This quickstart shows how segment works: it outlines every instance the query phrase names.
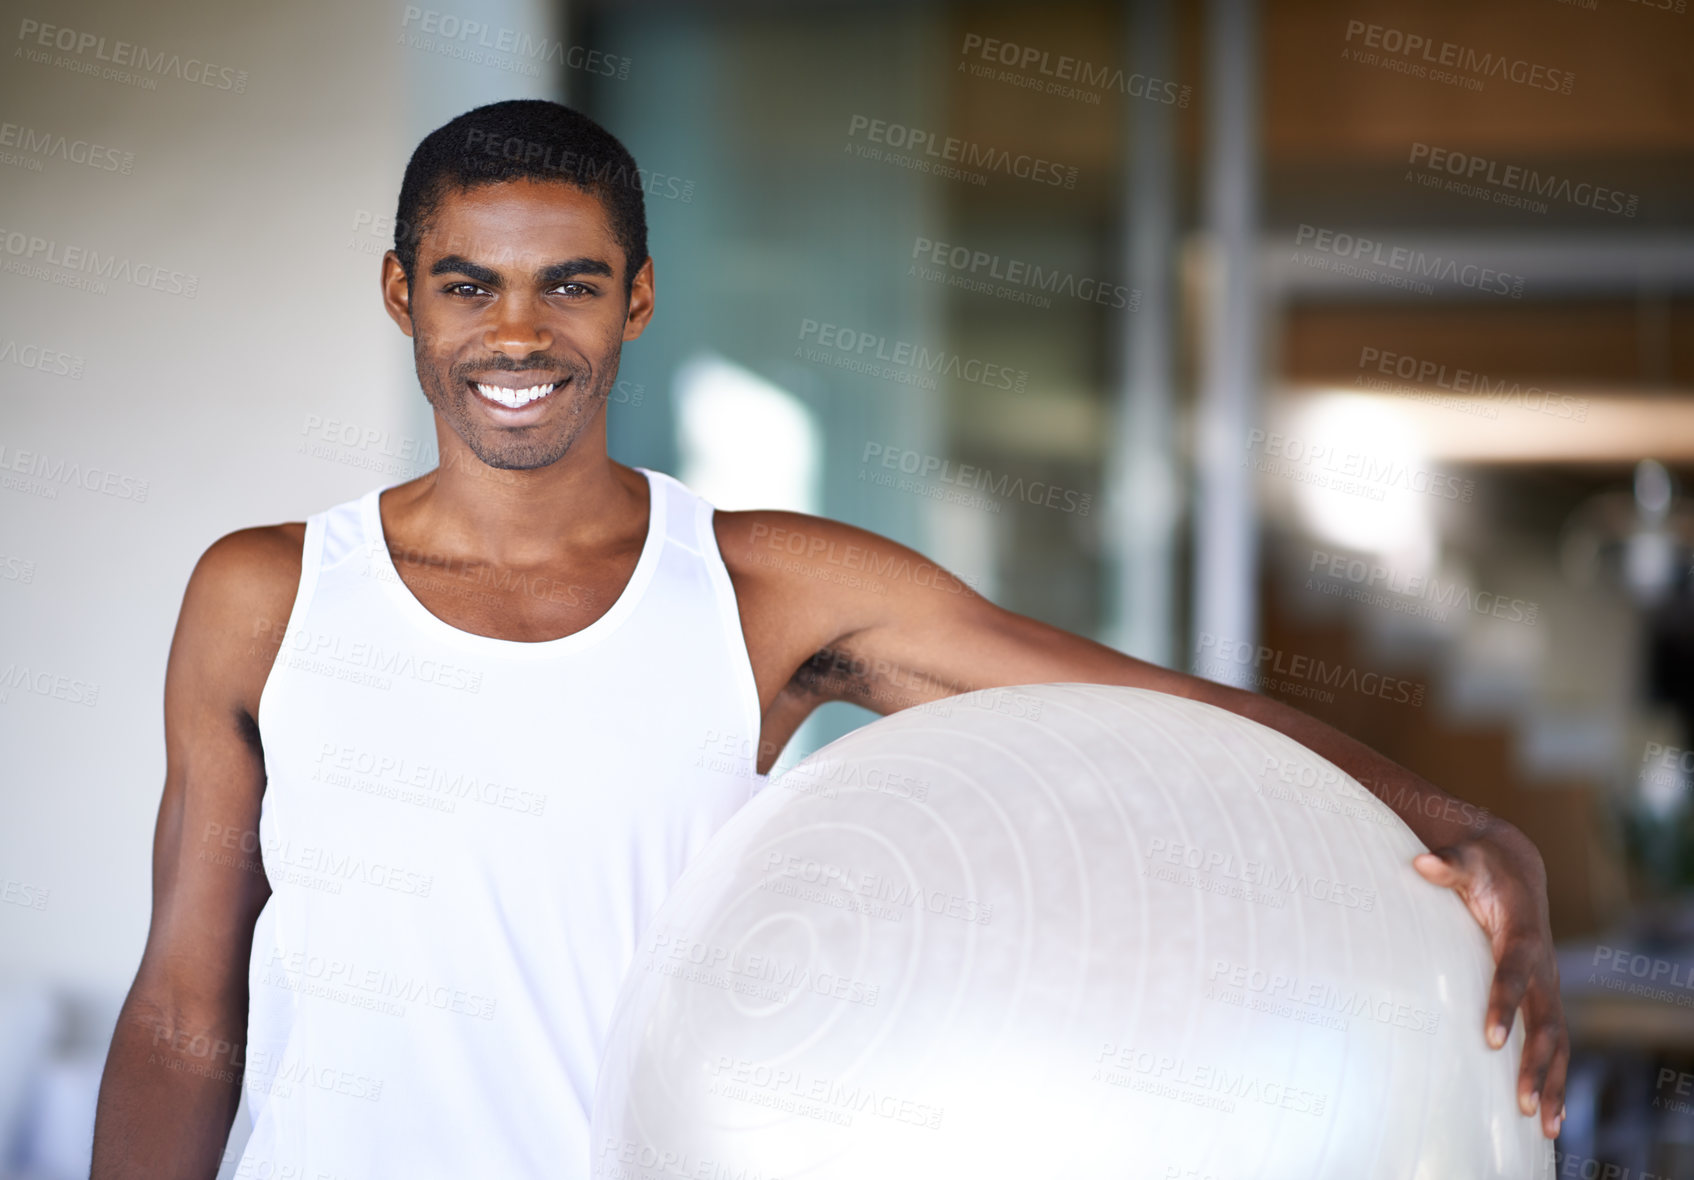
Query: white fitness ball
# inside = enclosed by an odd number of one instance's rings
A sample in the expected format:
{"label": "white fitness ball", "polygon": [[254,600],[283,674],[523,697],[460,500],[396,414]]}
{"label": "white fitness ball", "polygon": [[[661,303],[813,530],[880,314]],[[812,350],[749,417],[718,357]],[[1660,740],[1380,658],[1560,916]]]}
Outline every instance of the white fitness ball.
{"label": "white fitness ball", "polygon": [[1001,1180],[1147,1177],[1180,1180],[1455,1180],[1551,1176],[1553,1146],[1515,1105],[1522,1016],[1501,1050],[1487,1048],[1482,1026],[1494,965],[1486,936],[1453,891],[1426,882],[1410,864],[1423,845],[1388,807],[1328,761],[1268,727],[1213,706],[1146,690],[1087,684],[1042,684],[977,691],[883,717],[833,742],[771,781],[715,835],[681,877],[643,936],[614,1011],[594,1100],[591,1166],[596,1180]]}

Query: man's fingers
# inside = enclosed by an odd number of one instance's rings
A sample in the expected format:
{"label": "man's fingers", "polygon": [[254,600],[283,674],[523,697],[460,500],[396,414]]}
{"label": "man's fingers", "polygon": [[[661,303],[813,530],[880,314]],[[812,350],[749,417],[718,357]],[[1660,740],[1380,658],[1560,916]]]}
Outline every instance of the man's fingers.
{"label": "man's fingers", "polygon": [[1540,1104],[1542,1113],[1543,1133],[1546,1138],[1556,1138],[1560,1131],[1563,1119],[1565,1087],[1569,1058],[1568,1038],[1563,1034],[1562,1027],[1551,1063],[1547,1071]]}
{"label": "man's fingers", "polygon": [[1525,1040],[1517,1086],[1519,1106],[1526,1116],[1541,1110],[1544,1125],[1558,1113],[1558,1106],[1547,1099],[1546,1083],[1559,1046],[1560,1034],[1558,1027],[1539,1019],[1534,1021]]}
{"label": "man's fingers", "polygon": [[1554,1139],[1562,1128],[1569,1047],[1558,997],[1558,971],[1547,953],[1548,939],[1543,916],[1539,930],[1525,926],[1518,890],[1496,891],[1492,863],[1482,845],[1470,840],[1416,855],[1412,865],[1430,883],[1456,890],[1493,943],[1497,962],[1484,1021],[1485,1039],[1496,1050],[1507,1042],[1515,1017],[1521,1009],[1526,1034],[1518,1076],[1517,1094],[1520,1110],[1527,1116],[1539,1113],[1543,1135]]}
{"label": "man's fingers", "polygon": [[1428,880],[1443,887],[1456,888],[1469,884],[1476,875],[1476,867],[1473,858],[1479,855],[1475,849],[1462,846],[1449,846],[1420,854],[1413,859],[1413,866]]}
{"label": "man's fingers", "polygon": [[1523,1007],[1525,1023],[1528,1031],[1519,1080],[1520,1106],[1525,1104],[1526,1090],[1537,1092],[1543,1136],[1555,1139],[1560,1132],[1564,1111],[1565,1086],[1569,1059],[1569,1040],[1563,1017],[1555,970],[1538,975],[1525,997]]}
{"label": "man's fingers", "polygon": [[[1485,1034],[1490,1045],[1497,1049],[1504,1045],[1511,1027],[1514,1014],[1521,1004],[1530,981],[1533,962],[1533,949],[1526,943],[1517,943],[1506,950],[1499,959],[1491,989],[1485,1021]],[[1529,1053],[1526,1043],[1526,1059]]]}
{"label": "man's fingers", "polygon": [[1455,884],[1459,873],[1449,862],[1435,852],[1423,852],[1414,858],[1413,865],[1425,878],[1435,884],[1449,887]]}

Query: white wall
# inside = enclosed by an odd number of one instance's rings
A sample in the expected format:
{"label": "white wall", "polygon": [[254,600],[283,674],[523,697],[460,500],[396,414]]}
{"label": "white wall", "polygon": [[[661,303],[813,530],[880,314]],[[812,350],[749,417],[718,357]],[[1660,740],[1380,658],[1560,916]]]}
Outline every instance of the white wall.
{"label": "white wall", "polygon": [[[87,1119],[112,1017],[138,963],[149,915],[151,834],[163,780],[162,677],[183,589],[198,554],[235,527],[293,519],[427,468],[435,449],[428,408],[416,386],[409,347],[379,306],[377,271],[405,162],[420,135],[473,105],[508,97],[562,97],[562,70],[498,50],[502,28],[557,39],[560,6],[533,0],[436,8],[305,0],[263,6],[192,0],[141,6],[109,0],[9,5],[0,88],[0,282],[0,774],[0,1157],[31,1155],[37,1175],[86,1173]],[[65,284],[87,271],[29,262],[32,238],[59,261],[74,247],[109,255],[166,291],[111,277],[103,294]],[[402,37],[430,37],[423,23],[463,11],[487,25],[490,60],[468,61]],[[111,149],[97,168],[21,143],[28,131]],[[101,75],[123,41],[167,62],[165,72],[127,65],[153,89]],[[27,1050],[44,995],[57,1005],[59,1060],[43,1061]],[[318,421],[339,421],[377,441],[302,452]],[[32,22],[56,28],[70,52],[40,45]],[[210,62],[212,86],[168,73],[173,56],[190,78]],[[432,44],[462,52],[482,36],[443,38]],[[49,474],[30,480],[14,468],[40,462]],[[390,459],[404,444],[425,461]],[[20,1147],[18,1119],[38,1128]]]}

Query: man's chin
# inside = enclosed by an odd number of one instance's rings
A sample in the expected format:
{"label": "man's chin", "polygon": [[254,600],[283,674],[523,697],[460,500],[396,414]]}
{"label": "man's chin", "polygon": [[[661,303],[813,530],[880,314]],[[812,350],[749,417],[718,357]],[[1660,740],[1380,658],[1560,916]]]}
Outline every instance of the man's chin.
{"label": "man's chin", "polygon": [[509,435],[485,431],[466,431],[459,434],[483,467],[501,471],[521,471],[541,469],[555,464],[568,453],[574,438],[543,440],[518,440]]}

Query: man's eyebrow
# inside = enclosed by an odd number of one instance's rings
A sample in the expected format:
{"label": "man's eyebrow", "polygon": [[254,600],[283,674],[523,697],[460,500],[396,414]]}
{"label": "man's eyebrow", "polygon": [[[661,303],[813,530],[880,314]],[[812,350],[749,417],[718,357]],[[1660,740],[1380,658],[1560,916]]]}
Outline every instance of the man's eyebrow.
{"label": "man's eyebrow", "polygon": [[605,260],[584,256],[553,264],[543,269],[538,276],[543,285],[550,285],[578,275],[592,275],[611,278],[614,273],[612,268]]}
{"label": "man's eyebrow", "polygon": [[[593,275],[611,278],[614,273],[612,267],[602,259],[584,256],[552,264],[539,271],[536,278],[542,285],[551,285],[579,275]],[[455,253],[439,258],[430,268],[430,275],[460,274],[484,286],[498,287],[504,284],[499,273]]]}
{"label": "man's eyebrow", "polygon": [[485,286],[498,287],[503,283],[498,272],[482,266],[460,255],[451,254],[442,257],[433,264],[429,271],[432,276],[457,273]]}

